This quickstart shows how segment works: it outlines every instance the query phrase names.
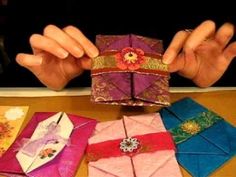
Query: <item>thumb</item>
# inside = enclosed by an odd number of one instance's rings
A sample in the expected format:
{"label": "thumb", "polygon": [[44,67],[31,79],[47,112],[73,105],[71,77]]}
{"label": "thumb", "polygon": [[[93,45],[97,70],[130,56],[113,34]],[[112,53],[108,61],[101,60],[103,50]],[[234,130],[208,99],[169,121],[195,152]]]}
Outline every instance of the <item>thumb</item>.
{"label": "thumb", "polygon": [[30,69],[35,66],[40,66],[42,63],[43,59],[42,57],[29,54],[20,53],[16,56],[16,60],[18,64],[28,69]]}
{"label": "thumb", "polygon": [[92,59],[88,57],[84,57],[76,60],[80,63],[81,66],[83,68],[81,69],[90,70],[92,66]]}

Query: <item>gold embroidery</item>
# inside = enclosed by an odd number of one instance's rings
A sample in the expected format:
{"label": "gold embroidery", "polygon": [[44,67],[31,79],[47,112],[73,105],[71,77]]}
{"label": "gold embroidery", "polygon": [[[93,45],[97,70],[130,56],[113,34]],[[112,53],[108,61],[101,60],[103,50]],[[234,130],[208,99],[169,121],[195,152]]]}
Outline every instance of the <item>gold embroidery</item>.
{"label": "gold embroidery", "polygon": [[199,132],[201,128],[199,124],[194,121],[189,121],[185,122],[185,123],[181,125],[181,128],[183,131],[193,135],[198,133]]}
{"label": "gold embroidery", "polygon": [[[92,69],[96,69],[113,68],[117,68],[116,63],[115,56],[113,55],[109,55],[107,56],[99,56],[93,59],[93,62]],[[143,69],[153,70],[168,71],[168,65],[164,64],[161,59],[154,58],[145,56],[145,58],[146,62],[140,65],[140,68]]]}
{"label": "gold embroidery", "polygon": [[115,57],[113,56],[99,56],[93,59],[93,64],[92,69],[97,69],[108,68],[112,68],[116,66],[116,64]]}
{"label": "gold embroidery", "polygon": [[96,102],[103,101],[112,100],[112,96],[110,95],[110,91],[116,88],[111,84],[106,82],[100,77],[94,77],[93,79],[92,88],[95,88],[93,89],[92,90],[92,95],[91,99],[95,101]]}
{"label": "gold embroidery", "polygon": [[156,70],[164,71],[168,71],[168,65],[162,63],[161,59],[158,59],[150,57],[145,57],[146,62],[145,63],[141,65],[141,68],[145,69]]}

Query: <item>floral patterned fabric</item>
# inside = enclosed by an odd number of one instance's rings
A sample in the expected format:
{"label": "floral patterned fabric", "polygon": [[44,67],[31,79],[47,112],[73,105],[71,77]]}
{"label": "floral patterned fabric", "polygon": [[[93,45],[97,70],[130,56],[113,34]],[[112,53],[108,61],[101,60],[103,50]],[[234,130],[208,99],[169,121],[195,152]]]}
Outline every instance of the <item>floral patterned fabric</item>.
{"label": "floral patterned fabric", "polygon": [[92,68],[92,93],[91,100],[96,103],[142,106],[149,106],[156,105],[169,106],[169,85],[168,81],[169,79],[168,66],[162,63],[162,41],[158,40],[135,35],[106,36],[98,35],[96,40],[96,44],[100,51],[100,55],[92,60],[93,61]]}
{"label": "floral patterned fabric", "polygon": [[26,116],[28,109],[28,107],[26,106],[17,106],[19,107],[11,106],[0,106],[0,157],[1,157],[14,141]]}

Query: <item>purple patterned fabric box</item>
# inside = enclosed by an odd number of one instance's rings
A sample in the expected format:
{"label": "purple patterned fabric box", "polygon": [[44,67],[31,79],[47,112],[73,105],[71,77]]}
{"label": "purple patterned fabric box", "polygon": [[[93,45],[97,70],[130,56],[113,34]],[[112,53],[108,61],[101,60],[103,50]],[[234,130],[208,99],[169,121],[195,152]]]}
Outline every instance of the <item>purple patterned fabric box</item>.
{"label": "purple patterned fabric box", "polygon": [[153,39],[135,35],[120,35],[116,36],[104,35],[98,35],[96,39],[96,44],[100,52],[100,56],[93,58],[92,71],[91,75],[92,77],[92,94],[91,98],[92,102],[99,103],[120,105],[141,106],[149,106],[156,105],[167,106],[170,104],[169,95],[169,74],[167,65],[163,64],[161,59],[162,59],[163,48],[161,40]]}

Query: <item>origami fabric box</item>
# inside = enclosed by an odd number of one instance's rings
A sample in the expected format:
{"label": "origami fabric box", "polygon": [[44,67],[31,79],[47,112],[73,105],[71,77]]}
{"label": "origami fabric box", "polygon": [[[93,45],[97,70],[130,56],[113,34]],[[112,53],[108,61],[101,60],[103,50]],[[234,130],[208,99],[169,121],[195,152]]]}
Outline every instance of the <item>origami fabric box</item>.
{"label": "origami fabric box", "polygon": [[229,124],[221,117],[215,113],[211,111],[189,98],[186,98],[175,103],[170,107],[162,109],[160,112],[162,118],[165,126],[171,133],[177,145],[177,159],[180,164],[195,177],[206,177],[218,168],[235,155],[236,151],[236,128]]}
{"label": "origami fabric box", "polygon": [[171,177],[182,177],[175,156],[175,148],[171,135],[165,130],[159,114],[150,114],[135,116],[124,117],[124,118],[120,120],[98,123],[95,129],[94,135],[89,140],[89,144],[87,150],[89,176],[94,177],[162,177],[166,176]]}
{"label": "origami fabric box", "polygon": [[[25,173],[24,170],[19,162],[18,156],[21,150],[19,151],[20,144],[24,138],[30,138],[38,124],[52,116],[55,116],[55,113],[46,113],[40,112],[42,113],[36,113],[32,118],[26,127],[19,136],[11,147],[6,152],[0,159],[0,174],[3,174],[7,176],[24,176],[39,177],[44,176],[57,177],[72,177],[74,176],[81,158],[82,157],[87,144],[87,141],[95,127],[97,121],[90,119],[73,115],[68,115],[68,116],[74,127],[70,136],[69,140],[69,144],[65,146],[63,150],[56,156],[54,156],[56,152],[51,149],[50,153],[48,148],[46,153],[46,151],[40,152],[38,156],[43,160],[49,158],[53,158],[52,160],[33,170],[28,173]],[[32,146],[30,152],[28,153],[32,153]],[[64,131],[63,129],[58,131]],[[27,163],[29,161],[24,161]]]}
{"label": "origami fabric box", "polygon": [[92,59],[92,93],[91,100],[96,103],[115,104],[136,106],[145,106],[156,105],[169,106],[169,82],[168,84],[169,76],[167,65],[162,63],[162,51],[163,53],[162,41],[158,40],[135,35],[122,35],[116,36],[102,35],[98,35],[96,39],[96,44],[101,54],[97,57]]}

